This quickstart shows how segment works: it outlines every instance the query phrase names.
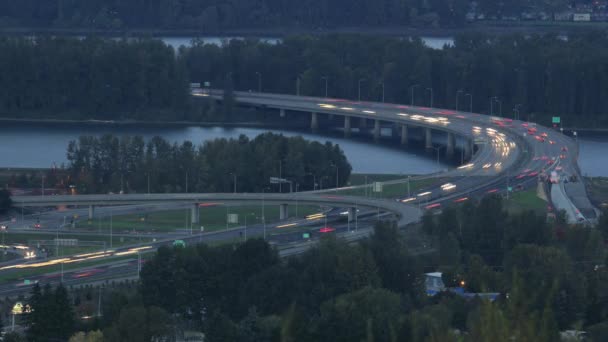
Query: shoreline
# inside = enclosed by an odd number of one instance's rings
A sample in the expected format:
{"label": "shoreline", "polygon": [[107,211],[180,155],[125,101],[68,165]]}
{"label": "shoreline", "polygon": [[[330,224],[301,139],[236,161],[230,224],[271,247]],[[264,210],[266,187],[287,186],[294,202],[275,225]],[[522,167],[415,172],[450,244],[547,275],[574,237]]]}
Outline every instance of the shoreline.
{"label": "shoreline", "polygon": [[120,126],[166,126],[168,125],[178,127],[198,126],[203,127],[219,127],[217,126],[262,128],[266,127],[275,128],[298,128],[302,125],[287,125],[283,123],[271,123],[251,121],[227,122],[207,122],[185,121],[153,121],[131,120],[100,120],[90,119],[86,120],[66,119],[49,119],[27,118],[20,119],[18,118],[0,118],[0,123],[53,124],[51,125],[64,124],[95,125]]}
{"label": "shoreline", "polygon": [[570,32],[591,29],[608,29],[608,23],[602,22],[575,23],[569,22],[533,22],[511,21],[501,21],[499,22],[482,22],[468,23],[458,28],[425,28],[401,26],[393,27],[360,27],[354,26],[350,27],[320,28],[316,29],[310,28],[286,27],[229,29],[206,30],[188,29],[125,28],[125,29],[64,28],[32,27],[8,27],[0,28],[0,35],[50,35],[83,36],[92,35],[110,37],[178,37],[182,36],[193,37],[239,37],[280,38],[292,35],[358,34],[393,36],[423,36],[436,38],[445,37],[452,37],[460,33],[481,32],[492,34],[506,34],[523,33],[527,34],[538,33],[551,33],[564,34]]}

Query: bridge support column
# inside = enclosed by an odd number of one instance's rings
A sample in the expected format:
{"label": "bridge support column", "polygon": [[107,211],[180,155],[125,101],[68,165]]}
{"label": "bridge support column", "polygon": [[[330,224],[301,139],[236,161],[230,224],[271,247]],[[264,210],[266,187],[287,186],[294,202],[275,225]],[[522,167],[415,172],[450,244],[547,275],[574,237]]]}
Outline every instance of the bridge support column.
{"label": "bridge support column", "polygon": [[311,130],[314,132],[318,130],[318,117],[317,113],[313,112],[311,114]]}
{"label": "bridge support column", "polygon": [[404,124],[405,125],[401,125],[401,144],[404,145],[408,145],[408,126]]}
{"label": "bridge support column", "polygon": [[345,116],[344,119],[344,136],[348,138],[349,137],[351,136],[351,117],[349,116]]}
{"label": "bridge support column", "polygon": [[448,158],[452,158],[454,155],[455,142],[455,138],[453,133],[448,133],[447,138],[447,156]]}
{"label": "bridge support column", "polygon": [[288,218],[288,204],[280,204],[280,220],[284,220]]}
{"label": "bridge support column", "polygon": [[380,122],[377,118],[375,121],[374,119],[374,128],[373,132],[374,140],[377,141],[379,140],[380,136],[380,130],[381,130],[380,126]]}
{"label": "bridge support column", "polygon": [[425,148],[427,149],[431,149],[433,148],[432,139],[432,132],[431,128],[426,128],[425,131]]}
{"label": "bridge support column", "polygon": [[285,117],[285,109],[280,109],[280,116],[281,118]]}
{"label": "bridge support column", "polygon": [[198,203],[195,203],[191,208],[191,224],[198,224],[200,221],[200,212],[199,208]]}
{"label": "bridge support column", "polygon": [[94,218],[95,206],[91,205],[90,205],[88,209],[88,220],[93,220]]}
{"label": "bridge support column", "polygon": [[472,140],[465,140],[463,148],[464,148],[464,159],[465,161],[470,159],[472,156],[472,149],[473,145],[471,141]]}
{"label": "bridge support column", "polygon": [[350,222],[355,221],[356,215],[356,208],[354,207],[349,207],[348,210],[348,222]]}

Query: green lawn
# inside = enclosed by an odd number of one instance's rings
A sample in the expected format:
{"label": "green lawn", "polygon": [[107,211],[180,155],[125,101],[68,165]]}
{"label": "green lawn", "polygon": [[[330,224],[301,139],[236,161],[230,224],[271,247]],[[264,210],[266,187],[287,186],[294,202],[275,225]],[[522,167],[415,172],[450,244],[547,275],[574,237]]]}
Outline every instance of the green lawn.
{"label": "green lawn", "polygon": [[[402,183],[398,184],[383,184],[382,192],[377,193],[373,192],[371,186],[367,190],[367,197],[390,198],[407,197],[408,193],[408,189],[407,180]],[[409,189],[410,195],[413,195],[422,189],[430,186],[434,184],[442,184],[448,181],[442,178],[426,178],[428,179],[412,180],[410,182]],[[366,196],[366,188],[360,188],[358,189],[348,189],[339,191],[338,193],[343,195],[360,196]]]}
{"label": "green lawn", "polygon": [[507,208],[510,213],[518,213],[527,210],[533,210],[538,213],[542,214],[546,213],[547,203],[542,199],[537,196],[536,189],[531,189],[526,191],[515,192],[511,194],[508,202],[507,203]]}
{"label": "green lawn", "polygon": [[[112,228],[114,232],[138,231],[167,232],[190,229],[191,213],[189,209],[180,209],[154,212],[145,214],[135,214],[115,216],[112,219]],[[200,222],[193,230],[200,231],[200,226],[204,226],[204,231],[208,232],[250,224],[262,223],[262,206],[245,206],[237,207],[213,206],[213,207],[200,207]],[[77,223],[77,228],[84,229],[109,231],[110,217],[104,217],[90,222],[82,221]],[[321,208],[317,206],[292,205],[288,207],[290,217],[295,217],[297,208],[297,217],[303,217],[310,214],[319,212]],[[267,223],[279,220],[279,207],[275,205],[266,205],[264,209],[264,215]],[[227,224],[227,213],[238,215],[238,224]]]}

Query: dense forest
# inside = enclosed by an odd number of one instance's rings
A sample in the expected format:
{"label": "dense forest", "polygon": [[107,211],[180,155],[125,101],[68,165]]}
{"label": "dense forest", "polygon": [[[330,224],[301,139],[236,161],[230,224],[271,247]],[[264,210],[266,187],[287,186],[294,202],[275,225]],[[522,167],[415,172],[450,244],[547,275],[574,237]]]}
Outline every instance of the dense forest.
{"label": "dense forest", "polygon": [[122,41],[93,39],[11,38],[0,38],[0,112],[4,116],[23,118],[37,117],[86,119],[96,117],[108,119],[151,119],[167,112],[174,118],[188,104],[187,75],[176,62],[173,50],[159,41],[148,40],[134,41]]}
{"label": "dense forest", "polygon": [[156,40],[46,39],[0,38],[0,89],[0,115],[7,117],[43,117],[48,118],[219,121],[248,121],[259,119],[237,107],[228,109],[209,101],[193,101],[188,95],[188,82],[210,82],[212,88],[230,87],[235,90],[257,90],[260,84],[263,91],[294,94],[299,87],[301,95],[325,96],[325,79],[327,79],[329,96],[356,99],[360,84],[362,100],[380,101],[384,90],[386,101],[429,106],[432,93],[435,106],[465,110],[487,113],[512,117],[517,114],[523,119],[550,124],[550,116],[561,116],[565,126],[604,126],[608,124],[608,98],[601,93],[608,85],[608,35],[603,31],[591,31],[580,34],[570,34],[567,39],[552,35],[534,35],[490,36],[483,34],[464,34],[455,38],[454,45],[438,50],[425,46],[422,41],[359,35],[294,36],[275,44],[251,40],[232,40],[221,46],[197,42],[190,48],[183,47],[176,51]]}
{"label": "dense forest", "polygon": [[[218,139],[206,142],[198,147],[188,140],[181,144],[171,143],[157,136],[146,142],[140,137],[120,137],[106,135],[101,137],[83,136],[69,144],[67,151],[68,164],[65,177],[50,170],[47,174],[47,186],[54,186],[68,190],[72,185],[80,193],[135,192],[231,192],[235,190],[235,179],[237,192],[279,192],[279,185],[269,183],[270,177],[280,177],[292,183],[291,190],[310,190],[323,184],[327,187],[346,184],[350,176],[351,167],[339,146],[330,142],[322,143],[305,141],[302,137],[288,137],[271,133],[265,133],[253,139],[241,136],[237,139]],[[286,183],[280,187],[283,192],[290,192],[290,186]],[[336,168],[339,173],[336,181]]]}
{"label": "dense forest", "polygon": [[[64,304],[64,323],[49,331],[56,336],[68,336],[76,330],[91,330],[90,334],[102,335],[108,341],[147,341],[171,334],[172,328],[203,331],[210,342],[328,341],[387,341],[528,341],[541,342],[558,341],[560,332],[567,330],[586,331],[589,341],[606,341],[608,337],[608,272],[606,265],[608,229],[607,211],[596,228],[569,226],[560,219],[550,223],[530,212],[507,214],[501,196],[492,195],[479,201],[446,210],[438,216],[425,216],[422,229],[433,243],[427,253],[415,255],[409,251],[408,232],[400,232],[391,222],[379,222],[370,237],[353,245],[327,234],[318,245],[298,256],[280,260],[276,250],[261,239],[213,247],[202,244],[184,247],[162,248],[144,265],[137,291],[104,289],[104,315],[96,320],[84,321],[69,327],[65,312],[95,312],[89,305],[99,299],[88,295],[88,310],[80,290],[74,290],[75,305]],[[446,291],[430,297],[425,292],[425,272],[442,271],[444,284],[458,291]],[[494,302],[456,294],[463,290],[469,292],[496,292],[500,294]],[[41,340],[48,336],[35,325],[30,325],[27,332]],[[40,303],[40,289],[34,289],[32,304]],[[96,294],[100,291],[85,288],[83,292]],[[62,310],[56,303],[49,309]],[[48,297],[55,293],[47,288]]]}
{"label": "dense forest", "polygon": [[464,25],[467,11],[474,10],[485,13],[490,17],[519,16],[524,12],[541,11],[551,13],[567,9],[571,2],[566,0],[511,0],[507,2],[492,0],[476,0],[475,5],[469,0],[358,0],[354,1],[338,0],[306,0],[302,1],[274,0],[249,1],[245,0],[216,1],[174,0],[130,1],[108,0],[25,0],[0,2],[0,27],[63,28],[88,28],[117,30],[142,28],[157,29],[194,29],[208,31],[227,29],[275,28],[280,27],[317,29],[341,27],[370,27],[405,26],[432,27],[459,27]]}

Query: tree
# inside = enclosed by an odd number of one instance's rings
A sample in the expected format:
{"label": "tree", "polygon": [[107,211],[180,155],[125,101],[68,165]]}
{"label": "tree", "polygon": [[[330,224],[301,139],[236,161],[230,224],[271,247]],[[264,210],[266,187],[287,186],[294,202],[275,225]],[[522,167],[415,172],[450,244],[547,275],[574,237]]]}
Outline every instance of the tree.
{"label": "tree", "polygon": [[124,308],[121,312],[119,320],[115,322],[103,332],[104,339],[120,342],[138,342],[151,341],[155,339],[160,339],[165,337],[171,332],[171,320],[169,315],[163,310],[157,307],[132,306],[128,308]]}
{"label": "tree", "polygon": [[365,340],[382,341],[395,341],[402,316],[401,298],[398,294],[382,289],[375,289],[367,287],[352,293],[345,294],[323,304],[321,308],[321,314],[318,325],[317,341],[361,341]]}
{"label": "tree", "polygon": [[0,189],[0,214],[5,214],[12,207],[12,203],[11,194],[8,190],[4,189]]}

